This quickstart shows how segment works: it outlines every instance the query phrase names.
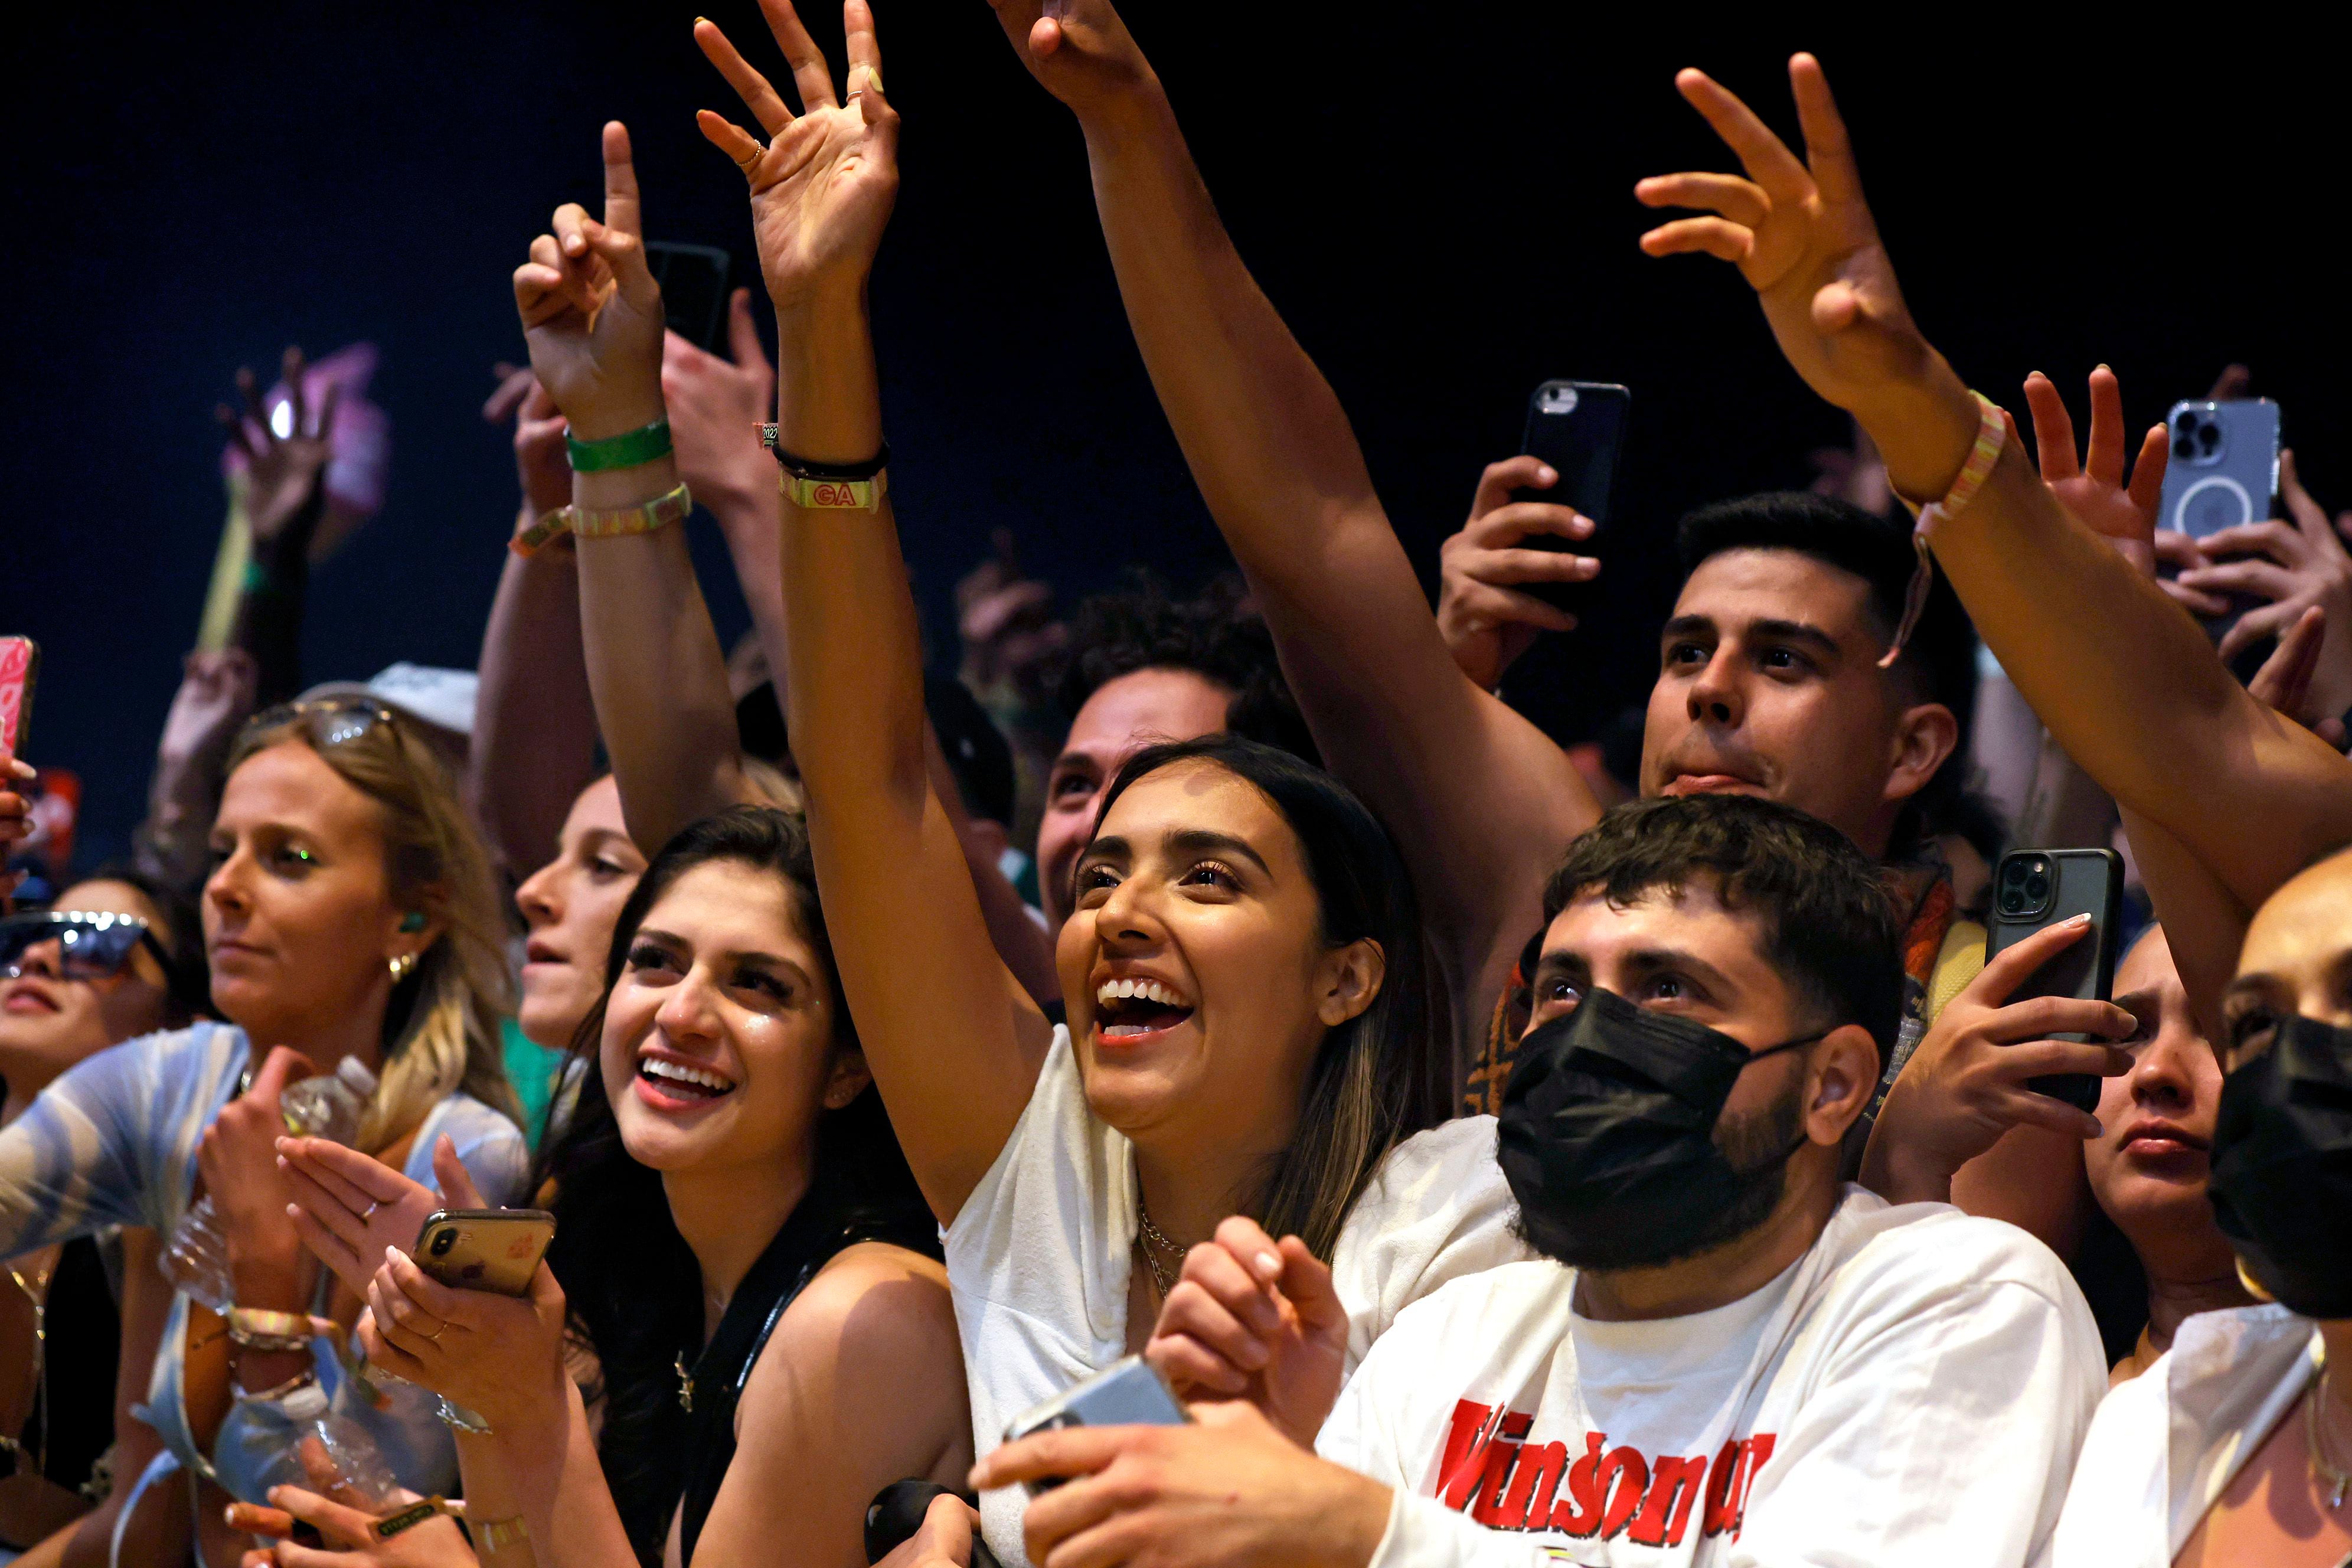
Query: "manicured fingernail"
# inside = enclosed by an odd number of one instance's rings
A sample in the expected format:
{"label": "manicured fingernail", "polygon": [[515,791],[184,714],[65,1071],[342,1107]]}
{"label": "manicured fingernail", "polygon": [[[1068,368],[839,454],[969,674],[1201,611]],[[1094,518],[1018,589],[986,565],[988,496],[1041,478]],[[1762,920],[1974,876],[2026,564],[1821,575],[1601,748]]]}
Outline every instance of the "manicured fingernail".
{"label": "manicured fingernail", "polygon": [[1559,476],[1556,470],[1548,465],[1539,468],[1538,471],[1538,479],[1542,485],[1549,486],[1557,482]]}
{"label": "manicured fingernail", "polygon": [[1278,1258],[1275,1253],[1261,1251],[1253,1259],[1254,1267],[1263,1279],[1270,1280],[1278,1277],[1282,1267]]}

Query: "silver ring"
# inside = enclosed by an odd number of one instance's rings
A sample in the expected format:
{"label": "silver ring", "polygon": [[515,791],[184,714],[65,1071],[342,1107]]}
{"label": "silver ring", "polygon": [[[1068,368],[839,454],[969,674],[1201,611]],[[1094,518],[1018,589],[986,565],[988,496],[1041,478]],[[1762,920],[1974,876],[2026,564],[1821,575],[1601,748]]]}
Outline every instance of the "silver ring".
{"label": "silver ring", "polygon": [[362,1212],[359,1217],[364,1222],[371,1218],[375,1212],[382,1206],[381,1201],[371,1201],[366,1209]]}

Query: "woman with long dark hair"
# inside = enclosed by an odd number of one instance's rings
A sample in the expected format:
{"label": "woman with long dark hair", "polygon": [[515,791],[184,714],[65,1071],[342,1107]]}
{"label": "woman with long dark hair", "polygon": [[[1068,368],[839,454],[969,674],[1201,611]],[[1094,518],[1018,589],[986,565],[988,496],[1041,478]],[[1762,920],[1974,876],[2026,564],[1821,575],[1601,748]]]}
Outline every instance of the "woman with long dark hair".
{"label": "woman with long dark hair", "polygon": [[862,1512],[877,1489],[910,1475],[960,1485],[971,1458],[954,1321],[932,1222],[895,1142],[841,1000],[800,823],[773,808],[739,806],[690,825],[653,860],[615,924],[605,993],[578,1033],[580,1100],[537,1171],[557,1219],[556,1238],[527,1298],[438,1287],[404,1257],[367,1268],[357,1249],[367,1205],[429,1203],[430,1195],[330,1144],[287,1140],[314,1247],[367,1288],[373,1321],[360,1332],[373,1363],[453,1402],[475,1543],[530,1539],[541,1562],[592,1564],[776,1562],[847,1567],[862,1563]]}
{"label": "woman with long dark hair", "polygon": [[[796,114],[708,21],[696,37],[758,121],[764,141],[706,111],[699,123],[747,177],[762,270],[778,315],[789,722],[809,798],[809,827],[845,994],[908,1161],[946,1234],[978,1443],[992,1446],[1021,1411],[1145,1344],[1190,1249],[1234,1215],[1255,1222],[1289,1268],[1328,1263],[1352,1363],[1403,1305],[1455,1273],[1518,1257],[1489,1118],[1441,1125],[1450,1059],[1409,881],[1383,829],[1343,786],[1286,754],[1225,736],[1143,751],[1122,769],[1076,861],[1056,958],[1066,1025],[1051,1025],[999,962],[948,817],[927,781],[918,621],[896,535],[866,307],[866,279],[895,196],[898,112],[884,97],[874,20],[862,0],[846,3],[847,100],[786,0],[762,5],[803,98]],[[582,225],[628,300],[642,265],[620,228],[635,216],[635,182],[608,180],[607,224]],[[997,1491],[982,1503],[990,1546],[1008,1564],[1023,1561],[1019,1498]],[[614,354],[593,386],[609,396],[642,377],[647,408],[658,408],[658,380]],[[650,500],[663,478],[647,471],[633,499]]]}

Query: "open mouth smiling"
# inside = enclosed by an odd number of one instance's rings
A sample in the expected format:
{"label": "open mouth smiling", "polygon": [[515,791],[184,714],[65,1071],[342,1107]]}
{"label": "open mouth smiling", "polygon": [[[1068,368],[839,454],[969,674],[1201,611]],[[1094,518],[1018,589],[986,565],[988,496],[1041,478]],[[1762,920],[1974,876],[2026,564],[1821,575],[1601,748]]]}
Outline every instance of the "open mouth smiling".
{"label": "open mouth smiling", "polygon": [[1098,1037],[1106,1042],[1123,1045],[1139,1043],[1174,1028],[1192,1016],[1195,1008],[1171,987],[1154,979],[1121,978],[1105,981],[1096,992],[1096,1026]]}
{"label": "open mouth smiling", "polygon": [[733,1092],[738,1086],[734,1079],[714,1069],[671,1056],[649,1053],[639,1056],[634,1084],[641,1100],[657,1110],[673,1111],[698,1110],[719,1101]]}

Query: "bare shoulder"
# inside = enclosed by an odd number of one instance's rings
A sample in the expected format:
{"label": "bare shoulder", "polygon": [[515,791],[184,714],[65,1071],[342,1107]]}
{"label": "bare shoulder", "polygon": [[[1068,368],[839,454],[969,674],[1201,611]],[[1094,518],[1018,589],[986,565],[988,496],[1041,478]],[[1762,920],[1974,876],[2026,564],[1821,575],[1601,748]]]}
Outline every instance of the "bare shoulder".
{"label": "bare shoulder", "polygon": [[962,1389],[959,1340],[946,1271],[938,1260],[889,1243],[869,1242],[850,1246],[826,1263],[785,1310],[762,1353],[751,1383],[755,1390],[777,1361],[792,1362],[797,1369],[791,1381],[804,1388],[831,1376],[834,1365],[857,1368],[857,1376],[870,1376],[877,1368],[944,1365],[960,1396]]}

